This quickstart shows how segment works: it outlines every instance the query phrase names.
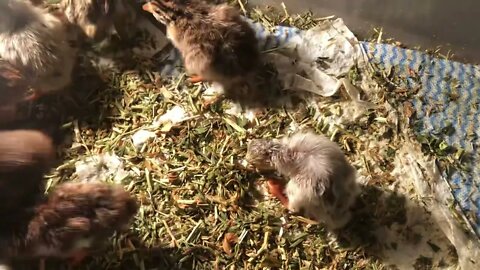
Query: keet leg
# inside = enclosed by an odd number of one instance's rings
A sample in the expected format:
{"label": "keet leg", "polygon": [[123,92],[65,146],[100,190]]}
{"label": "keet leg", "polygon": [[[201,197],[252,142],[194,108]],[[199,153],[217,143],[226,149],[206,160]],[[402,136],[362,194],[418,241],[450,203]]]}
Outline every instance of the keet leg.
{"label": "keet leg", "polygon": [[288,207],[288,199],[284,192],[285,186],[285,185],[280,182],[276,180],[269,179],[267,183],[268,185],[268,189],[269,193],[275,197],[281,202],[283,206]]}
{"label": "keet leg", "polygon": [[192,83],[197,83],[206,81],[205,80],[205,79],[198,75],[193,75],[189,77],[189,81]]}

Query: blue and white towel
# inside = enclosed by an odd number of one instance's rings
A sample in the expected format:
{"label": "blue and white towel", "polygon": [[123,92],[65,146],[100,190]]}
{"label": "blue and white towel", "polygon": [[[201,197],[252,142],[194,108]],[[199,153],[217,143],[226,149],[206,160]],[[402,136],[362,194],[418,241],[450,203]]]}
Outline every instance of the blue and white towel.
{"label": "blue and white towel", "polygon": [[399,48],[395,46],[386,44],[376,44],[364,42],[362,45],[371,60],[387,68],[395,67],[396,74],[406,77],[412,88],[416,85],[415,78],[420,78],[420,89],[413,99],[412,102],[416,110],[416,119],[418,123],[415,129],[416,134],[427,134],[434,135],[443,139],[451,146],[464,149],[470,157],[467,172],[454,172],[450,175],[442,174],[451,188],[453,196],[460,207],[462,212],[478,236],[480,236],[480,161],[478,151],[480,128],[480,67],[475,65],[461,63],[444,59],[440,59],[418,51]]}

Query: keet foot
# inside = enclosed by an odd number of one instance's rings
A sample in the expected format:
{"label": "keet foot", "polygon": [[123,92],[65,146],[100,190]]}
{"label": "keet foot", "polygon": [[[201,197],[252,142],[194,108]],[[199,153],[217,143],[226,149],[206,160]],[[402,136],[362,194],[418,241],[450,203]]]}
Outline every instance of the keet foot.
{"label": "keet foot", "polygon": [[269,179],[267,182],[268,186],[268,190],[271,195],[275,197],[281,202],[283,206],[288,207],[288,199],[286,195],[284,193],[285,185],[277,180],[275,180]]}
{"label": "keet foot", "polygon": [[205,79],[198,75],[194,75],[189,77],[189,81],[192,83],[197,83],[206,81],[205,80]]}

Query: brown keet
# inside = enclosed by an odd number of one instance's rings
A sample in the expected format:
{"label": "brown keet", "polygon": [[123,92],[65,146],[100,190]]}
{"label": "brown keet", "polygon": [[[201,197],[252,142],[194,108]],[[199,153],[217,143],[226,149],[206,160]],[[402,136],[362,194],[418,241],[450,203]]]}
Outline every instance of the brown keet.
{"label": "brown keet", "polygon": [[276,195],[282,202],[287,204],[287,208],[292,212],[301,213],[319,222],[323,222],[331,229],[337,229],[346,225],[351,217],[351,207],[359,193],[359,189],[356,179],[356,171],[349,163],[341,149],[336,144],[325,137],[311,132],[301,132],[278,140],[254,139],[249,143],[247,153],[247,160],[253,165],[262,170],[275,170],[288,179],[284,192],[287,197],[282,199],[283,193],[278,191],[282,189],[279,183],[270,182],[270,191]]}
{"label": "brown keet", "polygon": [[33,205],[35,200],[43,195],[43,174],[50,169],[55,159],[55,149],[51,138],[42,132],[33,130],[8,130],[6,131],[0,131],[0,199],[2,202],[0,205],[0,214],[4,217],[16,214],[17,210],[25,207],[29,207]]}
{"label": "brown keet", "polygon": [[0,1],[0,58],[8,62],[17,68],[27,77],[31,80],[35,93],[32,98],[63,89],[70,84],[72,72],[76,57],[76,49],[72,44],[72,40],[68,33],[67,28],[58,16],[48,13],[48,11],[40,7],[34,6],[30,1],[12,0]]}
{"label": "brown keet", "polygon": [[208,4],[204,1],[194,0],[154,0],[143,5],[143,9],[149,12],[160,22],[166,25],[167,36],[179,51],[182,56],[187,73],[191,76],[190,81],[195,82],[204,81],[221,83],[226,91],[230,90],[236,86],[252,82],[261,62],[256,34],[247,21],[243,19],[235,8],[225,4],[217,5]]}
{"label": "brown keet", "polygon": [[55,188],[44,202],[37,205],[30,220],[26,223],[22,234],[16,233],[16,246],[10,247],[12,257],[32,257],[70,259],[74,263],[78,263],[86,256],[100,247],[116,231],[127,230],[138,209],[137,201],[121,187],[99,182],[91,183],[65,183]]}

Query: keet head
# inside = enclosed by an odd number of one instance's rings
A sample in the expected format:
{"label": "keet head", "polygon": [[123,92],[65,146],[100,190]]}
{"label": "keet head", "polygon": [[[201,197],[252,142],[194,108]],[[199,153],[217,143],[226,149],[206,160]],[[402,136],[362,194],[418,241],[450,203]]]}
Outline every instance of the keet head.
{"label": "keet head", "polygon": [[156,20],[164,24],[167,24],[170,20],[166,15],[164,11],[161,7],[161,4],[155,1],[151,2],[149,2],[145,3],[142,7],[143,10],[148,12],[152,14]]}
{"label": "keet head", "polygon": [[154,16],[156,20],[164,24],[167,24],[180,18],[187,18],[192,17],[191,8],[193,7],[189,5],[190,1],[186,0],[151,0],[141,6],[143,10],[150,13]]}
{"label": "keet head", "polygon": [[272,159],[273,155],[277,152],[279,147],[277,143],[273,140],[263,139],[253,139],[248,143],[247,148],[246,160],[251,164],[260,169],[273,169]]}

